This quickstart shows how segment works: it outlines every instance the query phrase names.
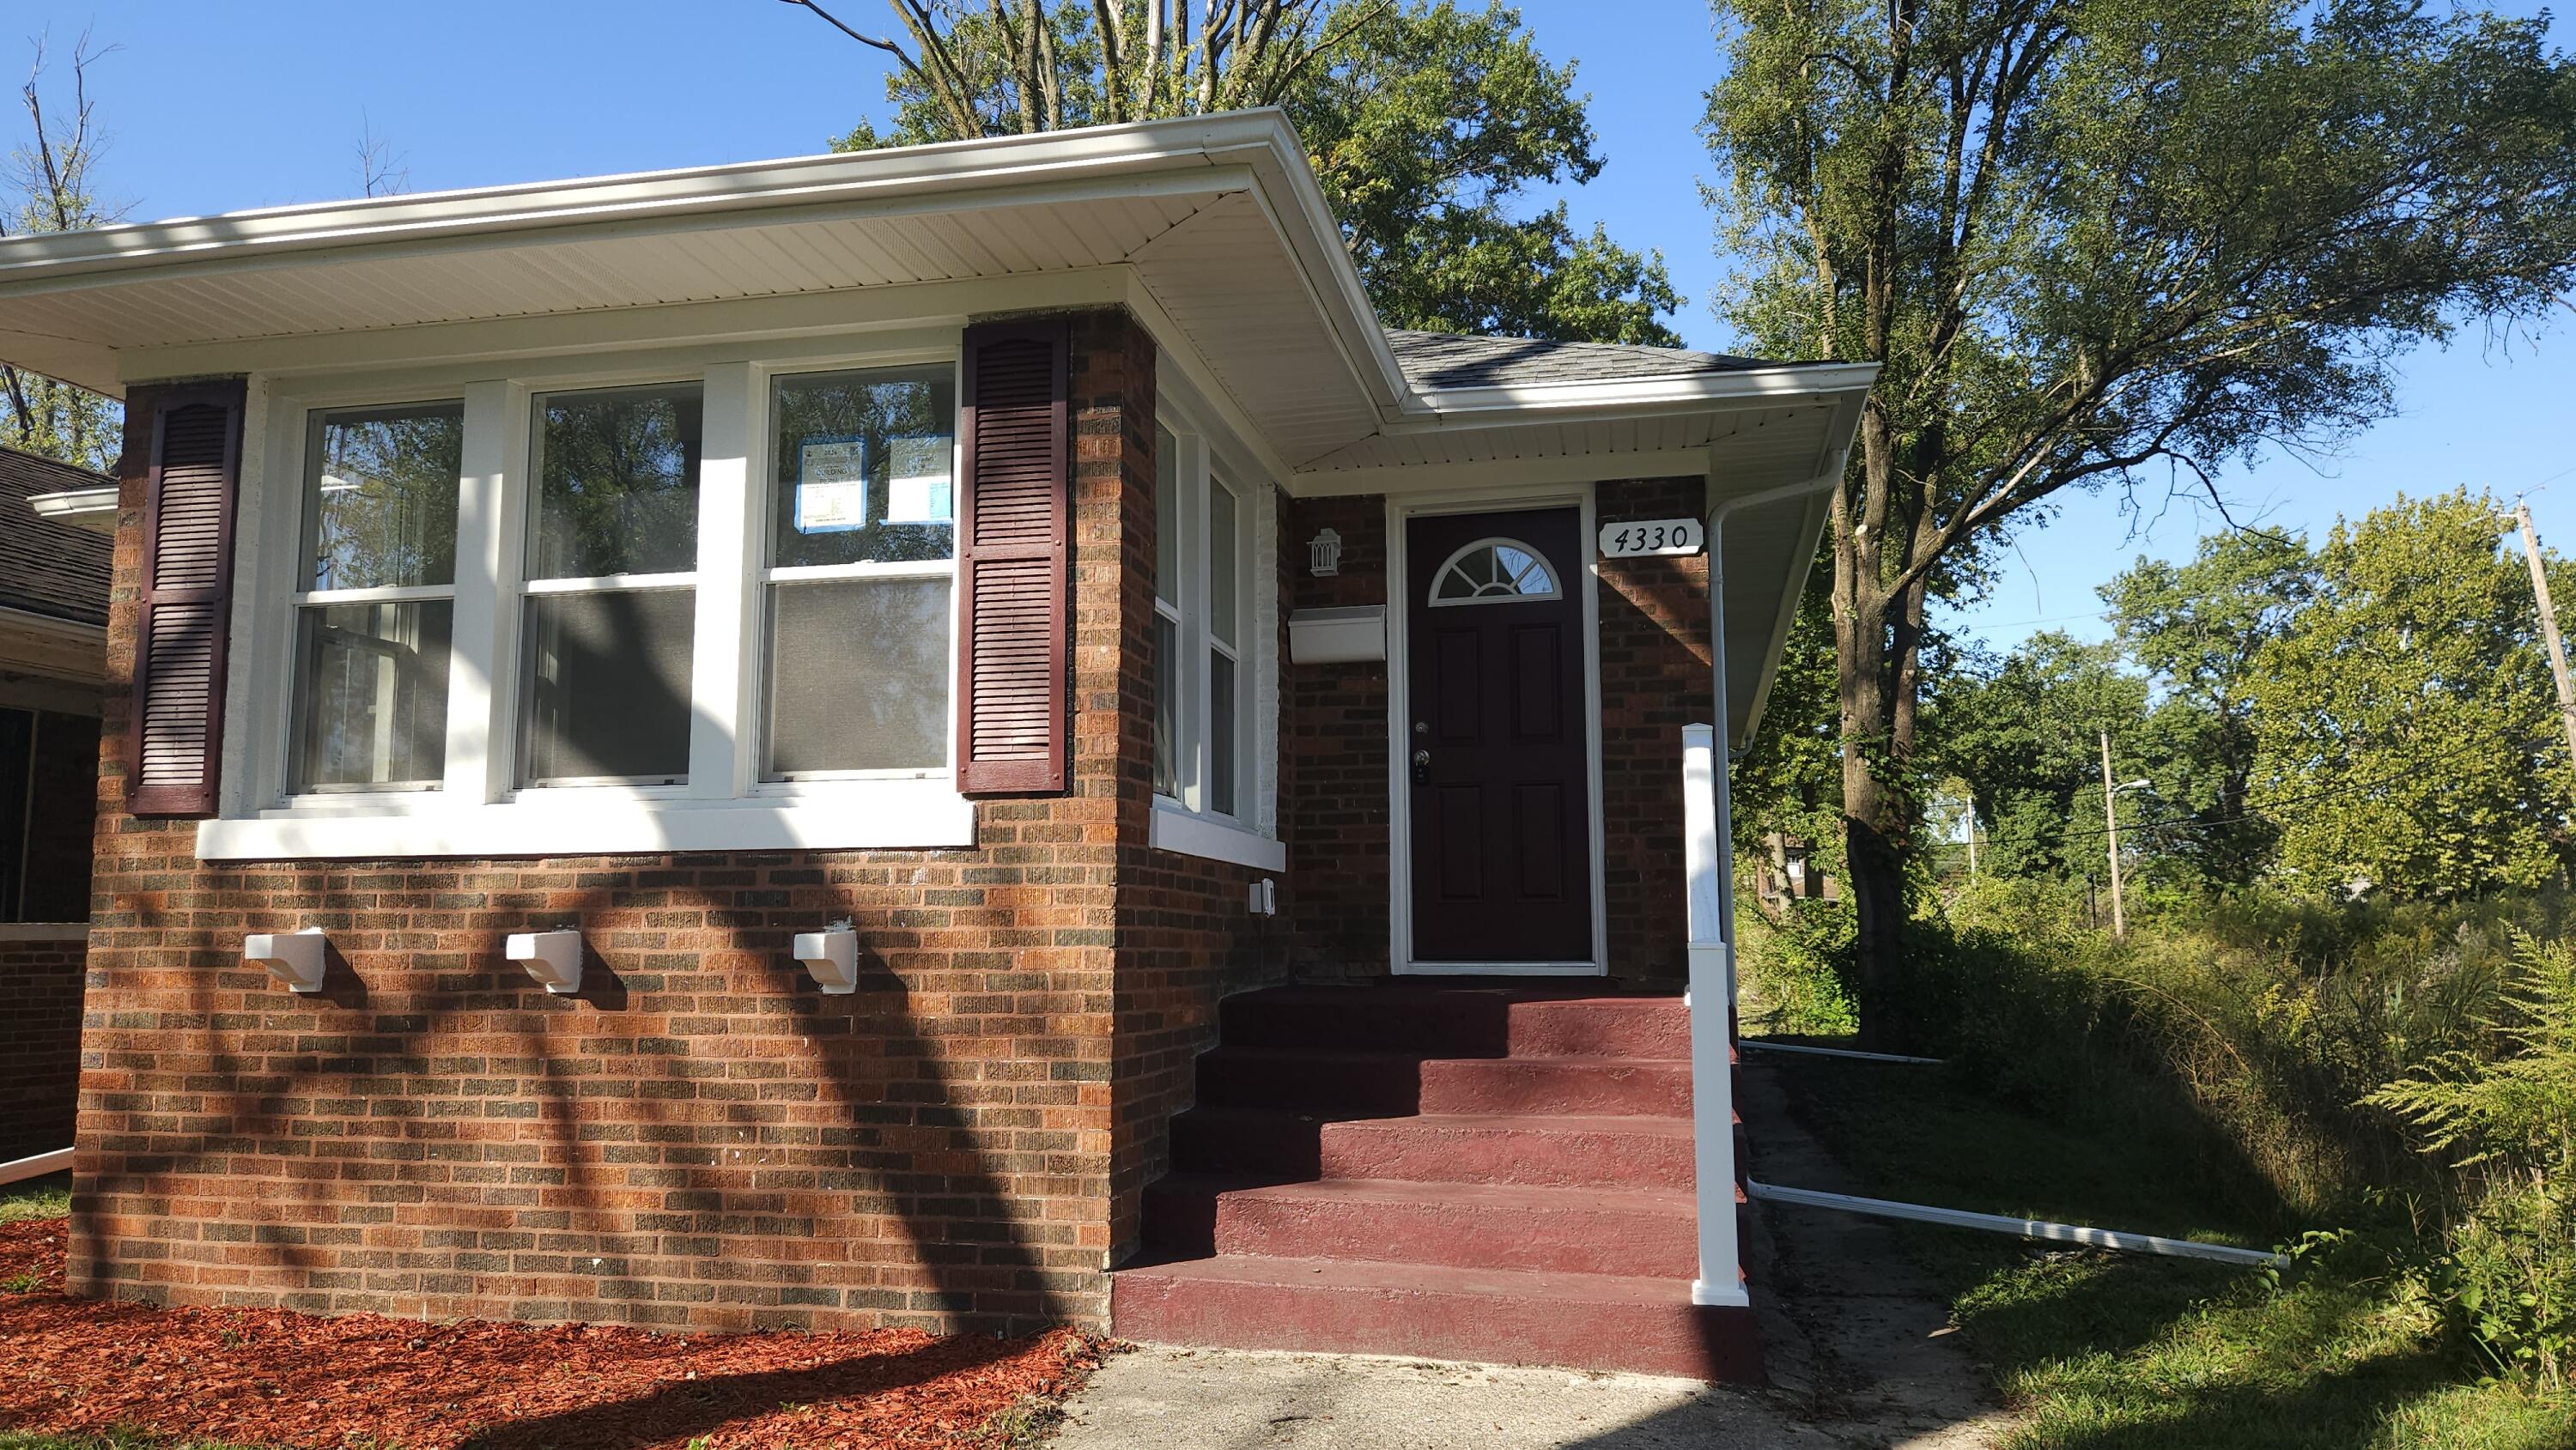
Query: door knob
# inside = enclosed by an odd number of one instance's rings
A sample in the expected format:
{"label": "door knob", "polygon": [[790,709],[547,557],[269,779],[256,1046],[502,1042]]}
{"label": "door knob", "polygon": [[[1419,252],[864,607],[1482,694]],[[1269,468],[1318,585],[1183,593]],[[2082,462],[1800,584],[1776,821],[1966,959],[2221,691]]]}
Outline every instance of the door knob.
{"label": "door knob", "polygon": [[1428,768],[1431,753],[1426,749],[1417,749],[1412,756],[1412,782],[1417,785],[1427,784]]}

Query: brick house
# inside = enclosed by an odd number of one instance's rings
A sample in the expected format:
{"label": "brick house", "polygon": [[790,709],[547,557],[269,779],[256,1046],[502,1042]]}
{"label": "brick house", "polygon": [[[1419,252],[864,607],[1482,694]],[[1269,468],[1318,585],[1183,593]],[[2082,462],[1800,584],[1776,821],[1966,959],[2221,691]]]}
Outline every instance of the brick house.
{"label": "brick house", "polygon": [[1273,111],[1018,138],[316,206],[0,242],[0,356],[126,399],[76,1179],[74,1289],[135,1300],[720,1328],[894,1323],[1007,1330],[1066,1320],[1147,1337],[1757,1374],[1735,1234],[1721,851],[1725,743],[1751,731],[1873,370],[1651,349],[1388,332],[1372,314],[1296,138]]}
{"label": "brick house", "polygon": [[109,539],[55,516],[57,499],[92,502],[113,492],[113,480],[55,461],[0,447],[0,1165],[60,1152],[73,1141],[101,705],[110,587]]}

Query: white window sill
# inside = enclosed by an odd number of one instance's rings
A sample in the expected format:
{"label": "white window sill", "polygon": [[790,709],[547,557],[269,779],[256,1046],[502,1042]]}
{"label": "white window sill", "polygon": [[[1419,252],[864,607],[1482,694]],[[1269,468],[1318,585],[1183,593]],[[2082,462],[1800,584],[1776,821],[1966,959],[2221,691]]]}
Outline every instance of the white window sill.
{"label": "white window sill", "polygon": [[787,798],[724,800],[640,797],[627,792],[573,800],[581,792],[547,792],[547,799],[480,805],[456,811],[414,796],[400,808],[358,815],[336,800],[330,810],[284,809],[254,817],[207,820],[198,827],[197,856],[207,861],[453,857],[482,858],[800,849],[926,849],[972,847],[975,829],[973,804],[941,780],[873,781]]}
{"label": "white window sill", "polygon": [[1152,813],[1148,843],[1157,849],[1264,870],[1285,870],[1285,845],[1237,825],[1190,813],[1158,802]]}

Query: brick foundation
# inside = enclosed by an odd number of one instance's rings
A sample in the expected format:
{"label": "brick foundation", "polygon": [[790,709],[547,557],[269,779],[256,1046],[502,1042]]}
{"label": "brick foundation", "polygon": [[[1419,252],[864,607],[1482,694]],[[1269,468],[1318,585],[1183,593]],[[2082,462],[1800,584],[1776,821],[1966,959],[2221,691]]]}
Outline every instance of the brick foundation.
{"label": "brick foundation", "polygon": [[72,1146],[80,1053],[86,927],[75,924],[58,926],[0,926],[0,1163]]}

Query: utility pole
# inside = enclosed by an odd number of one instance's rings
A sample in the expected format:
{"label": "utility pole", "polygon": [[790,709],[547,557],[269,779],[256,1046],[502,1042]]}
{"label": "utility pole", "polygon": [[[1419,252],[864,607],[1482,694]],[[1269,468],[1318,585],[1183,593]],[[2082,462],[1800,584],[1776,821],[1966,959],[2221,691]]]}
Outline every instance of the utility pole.
{"label": "utility pole", "polygon": [[2105,808],[2114,939],[2125,938],[2125,924],[2122,895],[2121,866],[2115,804],[2117,791],[2114,782],[2107,728],[2099,732]]}
{"label": "utility pole", "polygon": [[2514,514],[2525,549],[2554,680],[2563,724],[2568,735],[2572,763],[2576,763],[2576,687],[2571,687],[2570,673],[2535,529],[2526,501],[2518,499]]}

